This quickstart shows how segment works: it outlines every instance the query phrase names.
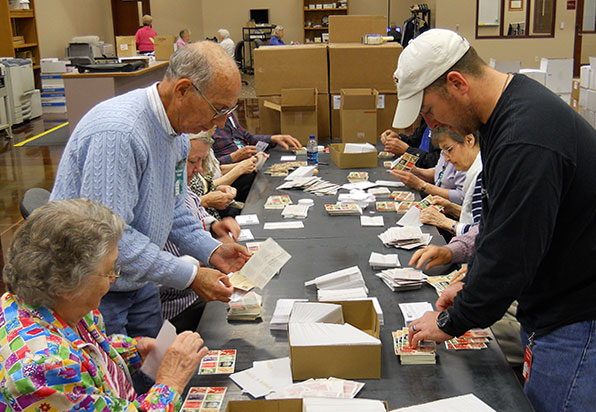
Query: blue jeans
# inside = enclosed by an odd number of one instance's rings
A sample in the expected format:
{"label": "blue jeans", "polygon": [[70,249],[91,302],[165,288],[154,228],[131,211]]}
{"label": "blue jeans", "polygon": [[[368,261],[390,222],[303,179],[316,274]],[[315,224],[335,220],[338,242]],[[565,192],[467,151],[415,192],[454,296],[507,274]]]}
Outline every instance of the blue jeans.
{"label": "blue jeans", "polygon": [[[125,292],[109,292],[102,298],[99,309],[104,319],[107,335],[117,333],[135,337],[156,337],[163,323],[159,291],[155,284],[151,283],[138,290]],[[152,380],[139,371],[133,378],[133,385],[138,394],[146,393],[153,384]]]}
{"label": "blue jeans", "polygon": [[[596,390],[594,384],[596,380],[596,320],[579,322],[564,326],[544,336],[534,339],[534,344],[532,350],[533,356],[529,379],[525,385],[525,391],[536,412],[551,411],[587,411],[596,409]],[[522,344],[527,345],[527,336],[522,327]]]}

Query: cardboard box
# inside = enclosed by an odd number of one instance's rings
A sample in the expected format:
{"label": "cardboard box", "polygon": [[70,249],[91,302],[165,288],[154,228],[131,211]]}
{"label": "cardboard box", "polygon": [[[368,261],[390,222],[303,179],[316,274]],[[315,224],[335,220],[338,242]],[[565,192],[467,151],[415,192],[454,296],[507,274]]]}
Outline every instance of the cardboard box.
{"label": "cardboard box", "polygon": [[[396,93],[378,94],[377,111],[377,137],[386,130],[392,127],[393,120],[398,101]],[[334,138],[340,138],[340,118],[341,96],[339,93],[334,95],[330,95],[331,103],[331,136]]]}
{"label": "cardboard box", "polygon": [[[280,112],[265,106],[264,103],[267,100],[277,105],[281,105],[281,96],[271,96],[267,97],[258,97],[259,102],[260,134],[281,134],[281,119]],[[326,139],[331,137],[330,107],[329,102],[330,97],[329,94],[318,93],[317,98],[317,134],[319,139],[323,138]]]}
{"label": "cardboard box", "polygon": [[[256,399],[258,400],[229,401],[226,408],[225,412],[303,412],[303,403],[302,399],[265,400]],[[386,410],[388,410],[388,405],[384,401]]]}
{"label": "cardboard box", "polygon": [[583,88],[590,88],[591,69],[590,65],[584,65],[580,67],[580,86]]}
{"label": "cardboard box", "polygon": [[341,96],[340,121],[340,134],[343,143],[370,143],[376,146],[377,140],[377,110],[378,92],[374,89],[341,89]]}
{"label": "cardboard box", "polygon": [[176,36],[172,35],[166,35],[162,36],[158,36],[154,37],[155,57],[156,61],[169,61],[170,57],[174,52],[174,44],[176,40]]}
{"label": "cardboard box", "polygon": [[[330,376],[347,379],[381,379],[381,345],[350,345],[340,346],[336,345],[326,346],[294,347],[290,341],[290,352],[293,380],[305,380],[311,378],[326,378]],[[342,305],[342,309],[345,322],[377,338],[380,333],[380,326],[378,316],[371,301],[352,301],[330,302]],[[376,152],[365,155],[374,155],[376,164]]]}
{"label": "cardboard box", "polygon": [[546,72],[541,70],[535,69],[520,69],[520,73],[525,75],[530,78],[535,80],[541,84],[544,85],[546,84]]}
{"label": "cardboard box", "polygon": [[345,43],[360,42],[361,38],[364,34],[376,34],[387,35],[387,18],[383,16],[342,15],[331,15],[329,18],[329,41],[332,43]]}
{"label": "cardboard box", "polygon": [[329,144],[331,160],[341,169],[366,168],[374,168],[378,166],[377,151],[366,153],[344,153],[345,143],[341,143],[337,144]]}
{"label": "cardboard box", "polygon": [[122,57],[135,56],[137,55],[136,45],[136,41],[135,36],[116,36],[116,53],[118,57]]}
{"label": "cardboard box", "polygon": [[498,61],[492,57],[489,62],[489,66],[500,72],[505,73],[516,73],[520,72],[521,66],[521,61]]}
{"label": "cardboard box", "polygon": [[265,107],[281,112],[281,133],[291,135],[297,139],[306,147],[310,135],[318,136],[317,111],[317,90],[313,88],[297,88],[295,89],[283,89],[281,93],[281,99],[279,104],[267,99],[263,102]]}
{"label": "cardboard box", "polygon": [[542,58],[541,63],[540,70],[546,71],[546,87],[558,94],[561,93],[571,93],[573,73],[573,59],[556,59]]}
{"label": "cardboard box", "polygon": [[254,50],[255,89],[257,96],[267,96],[280,95],[282,89],[297,88],[315,88],[320,93],[327,94],[329,89],[328,80],[327,45],[323,44],[311,45],[277,46],[264,46]]}
{"label": "cardboard box", "polygon": [[585,89],[586,93],[586,107],[587,109],[592,111],[596,111],[596,91],[594,90],[589,89]]}
{"label": "cardboard box", "polygon": [[389,43],[378,45],[366,45],[350,43],[342,44],[329,44],[329,89],[331,94],[339,94],[341,89],[360,88],[374,88],[380,93],[396,93],[397,89],[393,77],[399,56],[402,50],[402,46],[396,43]]}
{"label": "cardboard box", "polygon": [[582,87],[580,93],[580,97],[579,102],[580,108],[585,108],[587,111],[588,101],[588,89]]}
{"label": "cardboard box", "polygon": [[44,73],[65,73],[68,71],[67,67],[68,61],[61,61],[57,59],[53,58],[45,58],[40,60],[41,72]]}

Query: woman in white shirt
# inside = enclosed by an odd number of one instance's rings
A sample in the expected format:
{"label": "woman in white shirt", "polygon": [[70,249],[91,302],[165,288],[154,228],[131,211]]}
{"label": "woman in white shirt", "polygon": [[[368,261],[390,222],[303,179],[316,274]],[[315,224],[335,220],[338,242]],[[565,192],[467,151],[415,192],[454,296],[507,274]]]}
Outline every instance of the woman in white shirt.
{"label": "woman in white shirt", "polygon": [[228,30],[224,29],[219,29],[217,33],[217,35],[218,41],[221,47],[233,58],[234,58],[234,56],[235,42],[230,38],[230,34]]}

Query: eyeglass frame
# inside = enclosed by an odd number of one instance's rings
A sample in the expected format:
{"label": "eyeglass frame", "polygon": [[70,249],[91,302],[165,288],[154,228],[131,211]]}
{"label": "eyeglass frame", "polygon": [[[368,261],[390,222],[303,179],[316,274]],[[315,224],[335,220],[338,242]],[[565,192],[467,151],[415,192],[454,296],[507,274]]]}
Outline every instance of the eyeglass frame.
{"label": "eyeglass frame", "polygon": [[444,156],[449,156],[451,152],[456,145],[458,143],[454,143],[454,144],[446,149],[441,149],[441,153],[442,152]]}
{"label": "eyeglass frame", "polygon": [[192,85],[202,98],[207,102],[210,107],[215,113],[211,120],[214,120],[229,115],[238,108],[238,104],[237,104],[231,108],[228,108],[219,110],[211,103],[197,86],[192,82],[191,83]]}
{"label": "eyeglass frame", "polygon": [[98,276],[116,280],[117,279],[120,277],[121,269],[119,265],[115,264],[114,267],[111,272],[100,274],[95,274]]}

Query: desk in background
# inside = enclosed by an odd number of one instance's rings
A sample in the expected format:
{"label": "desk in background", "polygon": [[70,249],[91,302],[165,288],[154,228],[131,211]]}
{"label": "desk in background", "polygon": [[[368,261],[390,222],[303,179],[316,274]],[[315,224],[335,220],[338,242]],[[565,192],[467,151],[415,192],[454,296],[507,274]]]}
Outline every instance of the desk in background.
{"label": "desk in background", "polygon": [[[375,275],[368,262],[371,251],[382,253],[398,253],[402,266],[406,266],[413,251],[385,248],[377,235],[395,224],[400,216],[393,212],[374,213],[384,216],[385,227],[361,227],[359,216],[329,216],[322,205],[335,202],[337,196],[318,197],[302,191],[288,190],[281,191],[274,189],[283,182],[283,178],[265,175],[261,172],[256,177],[242,214],[258,214],[260,225],[248,226],[258,242],[272,236],[293,257],[259,294],[263,296],[263,320],[258,322],[230,322],[226,321],[227,305],[220,302],[208,303],[198,329],[210,349],[237,349],[236,372],[252,367],[252,361],[290,356],[286,331],[269,331],[269,324],[278,298],[306,298],[317,301],[316,287],[304,287],[304,282],[320,275],[356,265],[360,267],[371,297],[376,295],[384,312],[384,324],[381,328],[382,354],[382,380],[361,380],[367,383],[358,397],[385,400],[391,409],[464,394],[472,393],[498,411],[532,411],[529,403],[498,345],[493,339],[484,351],[447,351],[443,344],[437,346],[437,365],[401,365],[394,353],[391,333],[405,324],[397,303],[427,301],[434,305],[437,296],[433,288],[427,285],[416,291],[393,292]],[[262,208],[267,197],[274,194],[289,194],[294,204],[301,198],[312,198],[315,204],[310,209],[303,229],[269,231],[262,228],[265,222],[282,221],[280,210],[266,210]],[[249,399],[227,375],[199,375],[191,379],[190,386],[228,386],[224,402]],[[344,184],[350,169],[337,169],[327,154],[319,153],[320,160],[329,164],[319,166],[319,176],[333,183]],[[369,172],[369,180],[393,180],[382,166],[375,169],[357,169]],[[432,244],[444,245],[443,239],[434,227],[425,225],[423,231],[433,234]],[[265,168],[279,161],[280,151],[274,151]],[[365,209],[364,214],[369,215],[375,206]],[[301,155],[297,160],[306,160]]]}
{"label": "desk in background", "polygon": [[163,79],[168,65],[168,61],[157,61],[150,63],[149,67],[133,72],[87,73],[68,73],[63,75],[65,89],[68,120],[71,134],[80,119],[93,107],[100,102],[135,89],[146,87]]}

